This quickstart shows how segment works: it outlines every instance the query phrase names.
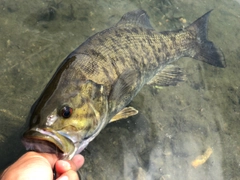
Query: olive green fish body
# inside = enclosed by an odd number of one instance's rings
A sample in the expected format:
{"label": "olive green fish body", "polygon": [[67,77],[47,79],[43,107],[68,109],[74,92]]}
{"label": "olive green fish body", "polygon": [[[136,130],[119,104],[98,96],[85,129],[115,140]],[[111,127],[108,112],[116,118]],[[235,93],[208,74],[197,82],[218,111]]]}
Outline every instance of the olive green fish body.
{"label": "olive green fish body", "polygon": [[[23,141],[25,145],[28,149],[46,152],[57,153],[61,155],[61,158],[70,158],[75,154],[81,152],[87,145],[90,141],[94,139],[105,126],[110,122],[136,114],[138,111],[131,107],[126,107],[133,98],[145,84],[156,84],[162,86],[176,84],[181,78],[181,73],[179,69],[169,64],[183,57],[191,57],[208,63],[218,67],[225,67],[225,63],[223,55],[221,51],[215,47],[213,43],[207,40],[207,22],[210,11],[186,28],[175,31],[158,32],[152,28],[145,10],[137,10],[125,14],[116,26],[105,30],[96,34],[88,39],[67,57],[62,63],[48,84],[40,97],[33,106],[29,117],[30,121],[30,130],[25,133]],[[42,142],[47,140],[47,144]]]}

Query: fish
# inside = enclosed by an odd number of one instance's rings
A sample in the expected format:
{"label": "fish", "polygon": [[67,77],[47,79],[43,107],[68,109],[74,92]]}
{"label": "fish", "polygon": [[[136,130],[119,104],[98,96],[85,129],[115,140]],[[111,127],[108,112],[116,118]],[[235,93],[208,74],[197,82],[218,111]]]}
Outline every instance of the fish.
{"label": "fish", "polygon": [[32,106],[27,121],[30,124],[28,130],[23,133],[22,141],[28,151],[33,151],[51,153],[55,154],[61,159],[71,159],[74,155],[79,153],[84,150],[87,146],[101,131],[107,124],[116,121],[136,115],[139,111],[128,105],[145,84],[152,86],[173,86],[183,80],[183,74],[180,68],[172,63],[183,57],[189,57],[209,64],[216,67],[223,68],[227,66],[222,51],[207,39],[208,21],[211,10],[188,26],[178,30],[159,32],[153,28],[150,22],[149,17],[145,11],[140,9],[126,13],[115,26],[97,33],[90,37],[64,59],[48,83],[40,96]]}

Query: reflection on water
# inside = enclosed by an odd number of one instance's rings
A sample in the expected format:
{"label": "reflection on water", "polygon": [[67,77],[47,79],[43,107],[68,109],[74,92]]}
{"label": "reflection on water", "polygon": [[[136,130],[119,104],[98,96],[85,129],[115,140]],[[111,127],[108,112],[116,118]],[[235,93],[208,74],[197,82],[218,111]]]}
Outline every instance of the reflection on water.
{"label": "reflection on water", "polygon": [[[240,66],[239,59],[240,19],[239,8],[240,4],[236,1],[216,1],[164,0],[150,0],[122,1],[98,0],[94,5],[89,1],[75,1],[71,0],[67,3],[55,0],[34,1],[13,1],[0,1],[1,42],[0,47],[1,64],[0,69],[0,100],[0,142],[1,170],[25,152],[20,142],[20,135],[31,105],[41,92],[60,62],[90,35],[114,25],[124,13],[139,8],[146,10],[154,27],[160,31],[171,30],[185,26],[209,10],[214,8],[209,24],[209,39],[222,49],[225,55],[228,67],[224,69],[216,68],[188,58],[183,58],[177,62],[186,75],[186,81],[181,83],[176,87],[169,87],[158,90],[148,86],[144,87],[131,104],[141,112],[136,116],[108,125],[83,153],[87,161],[81,171],[82,175],[88,179],[211,179],[240,179],[239,165],[240,161],[240,139],[238,134],[239,130],[240,96],[239,87]],[[191,163],[202,155],[206,155],[206,150],[211,148],[212,153],[205,163],[194,168]]]}

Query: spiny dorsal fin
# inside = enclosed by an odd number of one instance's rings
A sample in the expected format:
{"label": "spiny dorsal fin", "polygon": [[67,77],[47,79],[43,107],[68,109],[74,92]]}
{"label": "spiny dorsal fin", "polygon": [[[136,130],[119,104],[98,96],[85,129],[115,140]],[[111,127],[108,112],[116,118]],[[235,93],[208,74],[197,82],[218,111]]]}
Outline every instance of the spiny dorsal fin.
{"label": "spiny dorsal fin", "polygon": [[132,107],[126,107],[119,112],[111,119],[109,123],[123,119],[124,119],[137,114],[138,112],[139,111]]}
{"label": "spiny dorsal fin", "polygon": [[129,26],[132,27],[136,26],[141,27],[148,29],[153,29],[153,28],[150,23],[149,18],[147,14],[144,10],[136,10],[134,11],[133,11],[126,13],[116,25],[117,27],[121,26],[125,26],[125,27]]}

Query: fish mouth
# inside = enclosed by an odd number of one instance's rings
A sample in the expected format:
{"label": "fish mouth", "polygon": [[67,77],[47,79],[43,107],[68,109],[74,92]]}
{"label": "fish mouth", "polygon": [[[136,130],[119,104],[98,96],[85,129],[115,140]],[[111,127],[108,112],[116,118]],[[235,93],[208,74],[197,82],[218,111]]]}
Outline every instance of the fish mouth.
{"label": "fish mouth", "polygon": [[75,147],[73,142],[69,139],[55,131],[49,128],[39,129],[41,128],[32,128],[24,133],[23,136],[22,141],[24,145],[28,151],[33,151],[45,153],[52,153],[57,155],[59,159],[69,159],[75,151]]}

